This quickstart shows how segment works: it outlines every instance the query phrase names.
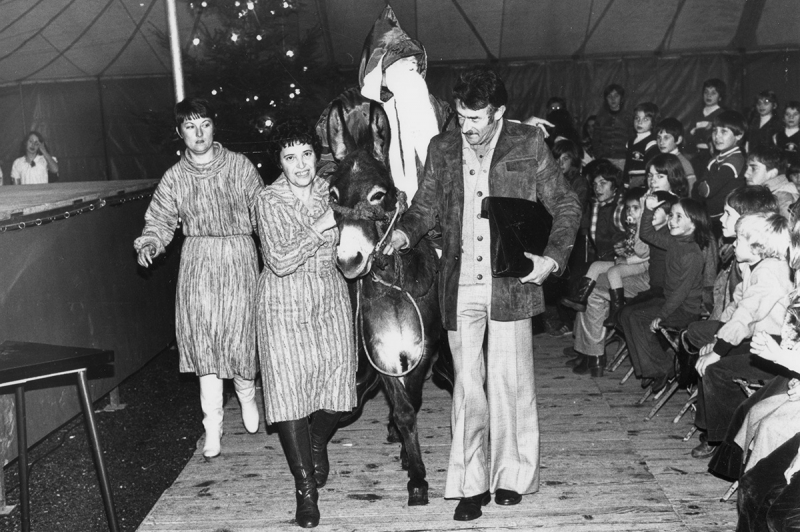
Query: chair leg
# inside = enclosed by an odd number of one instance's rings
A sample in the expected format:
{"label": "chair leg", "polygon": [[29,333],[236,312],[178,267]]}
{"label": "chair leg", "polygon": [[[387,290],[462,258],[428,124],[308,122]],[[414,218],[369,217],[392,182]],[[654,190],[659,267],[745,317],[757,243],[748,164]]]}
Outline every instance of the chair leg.
{"label": "chair leg", "polygon": [[94,460],[109,526],[110,532],[118,532],[119,529],[115,512],[113,498],[104,461],[93,410],[88,391],[86,375],[86,371],[82,369],[77,375],[79,393],[84,413],[84,418],[92,448]]}
{"label": "chair leg", "polygon": [[19,486],[20,484],[20,504],[22,532],[30,532],[30,512],[27,446],[26,417],[24,389],[24,385],[20,384],[15,389],[16,426],[17,430],[18,452]]}
{"label": "chair leg", "polygon": [[669,385],[668,390],[665,386],[666,391],[665,393],[663,389],[660,393],[661,397],[654,406],[644,420],[648,421],[654,417],[657,413],[675,393],[679,387],[679,383],[675,380]]}
{"label": "chair leg", "polygon": [[[612,372],[616,370],[624,359],[627,357],[627,345],[623,340],[614,355],[610,360],[606,368],[607,370]],[[620,356],[624,353],[624,356]]]}
{"label": "chair leg", "polygon": [[682,441],[684,442],[688,442],[692,437],[698,429],[697,427],[693,425],[689,432],[685,436]]}
{"label": "chair leg", "polygon": [[637,406],[640,406],[644,404],[649,397],[651,397],[652,393],[652,388],[648,387],[645,391],[642,397],[636,403]]}
{"label": "chair leg", "polygon": [[625,359],[629,357],[629,353],[626,345],[622,345],[624,346],[619,350],[615,356],[614,360],[612,362],[609,366],[609,370],[612,372],[619,368],[619,367]]}
{"label": "chair leg", "polygon": [[738,488],[738,481],[734,481],[730,486],[723,496],[721,497],[720,502],[726,502],[731,498]]}
{"label": "chair leg", "polygon": [[625,384],[630,377],[634,374],[634,369],[632,366],[627,373],[624,376],[619,383],[621,385]]}
{"label": "chair leg", "polygon": [[677,424],[686,412],[697,402],[698,398],[698,391],[695,389],[691,394],[689,398],[677,415],[673,420],[673,424]]}
{"label": "chair leg", "polygon": [[[652,399],[653,401],[657,401],[667,392],[670,387],[669,385],[671,385],[676,380],[672,379],[667,381],[668,386],[665,386],[660,390],[656,393],[654,395]],[[669,390],[672,391],[674,394],[674,390]]]}

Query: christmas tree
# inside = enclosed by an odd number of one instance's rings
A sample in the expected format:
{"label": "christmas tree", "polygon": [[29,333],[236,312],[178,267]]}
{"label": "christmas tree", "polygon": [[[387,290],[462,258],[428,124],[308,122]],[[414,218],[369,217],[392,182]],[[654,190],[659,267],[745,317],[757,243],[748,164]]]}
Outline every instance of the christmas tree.
{"label": "christmas tree", "polygon": [[183,0],[196,15],[190,46],[183,53],[186,95],[205,98],[215,106],[218,114],[216,139],[229,149],[248,155],[268,184],[279,174],[275,162],[270,159],[267,142],[273,125],[287,116],[301,116],[312,126],[329,101],[344,90],[344,82],[335,67],[327,62],[322,45],[322,31],[319,25],[301,34],[298,13],[299,9],[315,9],[314,3],[295,0]]}

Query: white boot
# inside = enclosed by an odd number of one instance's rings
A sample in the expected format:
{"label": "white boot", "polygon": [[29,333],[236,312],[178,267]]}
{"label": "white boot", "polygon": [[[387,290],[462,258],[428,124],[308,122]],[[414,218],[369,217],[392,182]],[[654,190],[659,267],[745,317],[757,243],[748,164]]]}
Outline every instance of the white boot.
{"label": "white boot", "polygon": [[219,455],[221,451],[221,440],[223,429],[223,380],[218,378],[215,374],[211,374],[199,377],[200,385],[201,407],[203,412],[203,423],[205,430],[205,441],[203,449],[203,456],[207,459],[211,459]]}
{"label": "white boot", "polygon": [[259,426],[259,413],[255,397],[256,395],[255,381],[246,379],[237,375],[233,377],[236,391],[240,404],[243,423],[247,431],[252,434],[257,433]]}

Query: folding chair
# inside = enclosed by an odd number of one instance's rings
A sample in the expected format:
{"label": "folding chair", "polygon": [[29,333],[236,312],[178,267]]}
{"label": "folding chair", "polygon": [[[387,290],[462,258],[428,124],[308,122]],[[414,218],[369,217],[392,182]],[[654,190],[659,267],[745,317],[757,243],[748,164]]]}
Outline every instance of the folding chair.
{"label": "folding chair", "polygon": [[[648,421],[654,417],[658,412],[674,394],[679,387],[679,383],[676,371],[676,376],[668,379],[666,386],[654,395],[653,399],[656,403],[644,420]],[[658,331],[667,341],[675,354],[676,358],[680,348],[678,338],[680,330],[669,328],[664,328],[660,327]],[[650,387],[646,392],[644,397],[641,399],[639,405],[643,403],[652,391]]]}
{"label": "folding chair", "polygon": [[629,355],[625,338],[619,330],[615,328],[610,328],[607,331],[607,337],[604,345],[607,347],[614,342],[618,342],[619,344],[614,356],[610,357],[605,369],[613,373]]}

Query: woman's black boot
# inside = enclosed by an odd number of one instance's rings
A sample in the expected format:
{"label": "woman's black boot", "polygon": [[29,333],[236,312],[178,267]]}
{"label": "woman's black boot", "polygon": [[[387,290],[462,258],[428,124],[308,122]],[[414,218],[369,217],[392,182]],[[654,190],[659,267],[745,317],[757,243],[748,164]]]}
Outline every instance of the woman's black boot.
{"label": "woman's black boot", "polygon": [[578,312],[585,312],[589,296],[595,286],[596,282],[590,278],[584,276],[580,281],[580,282],[575,295],[562,298],[560,301],[561,304]]}
{"label": "woman's black boot", "polygon": [[320,519],[320,513],[318,507],[318,494],[316,482],[314,478],[314,469],[312,456],[309,425],[307,419],[302,419],[276,423],[283,449],[295,481],[297,507],[295,519],[299,526],[305,528],[312,528],[318,526]]}
{"label": "woman's black boot", "polygon": [[330,469],[327,448],[328,441],[335,429],[338,421],[341,416],[341,412],[331,412],[324,410],[318,410],[312,415],[310,428],[311,430],[311,441],[312,457],[314,468],[314,477],[317,488],[321,488],[326,484]]}
{"label": "woman's black boot", "polygon": [[609,289],[610,298],[609,313],[608,317],[604,323],[604,327],[615,327],[617,322],[618,314],[626,302],[624,292],[624,288],[617,289]]}

